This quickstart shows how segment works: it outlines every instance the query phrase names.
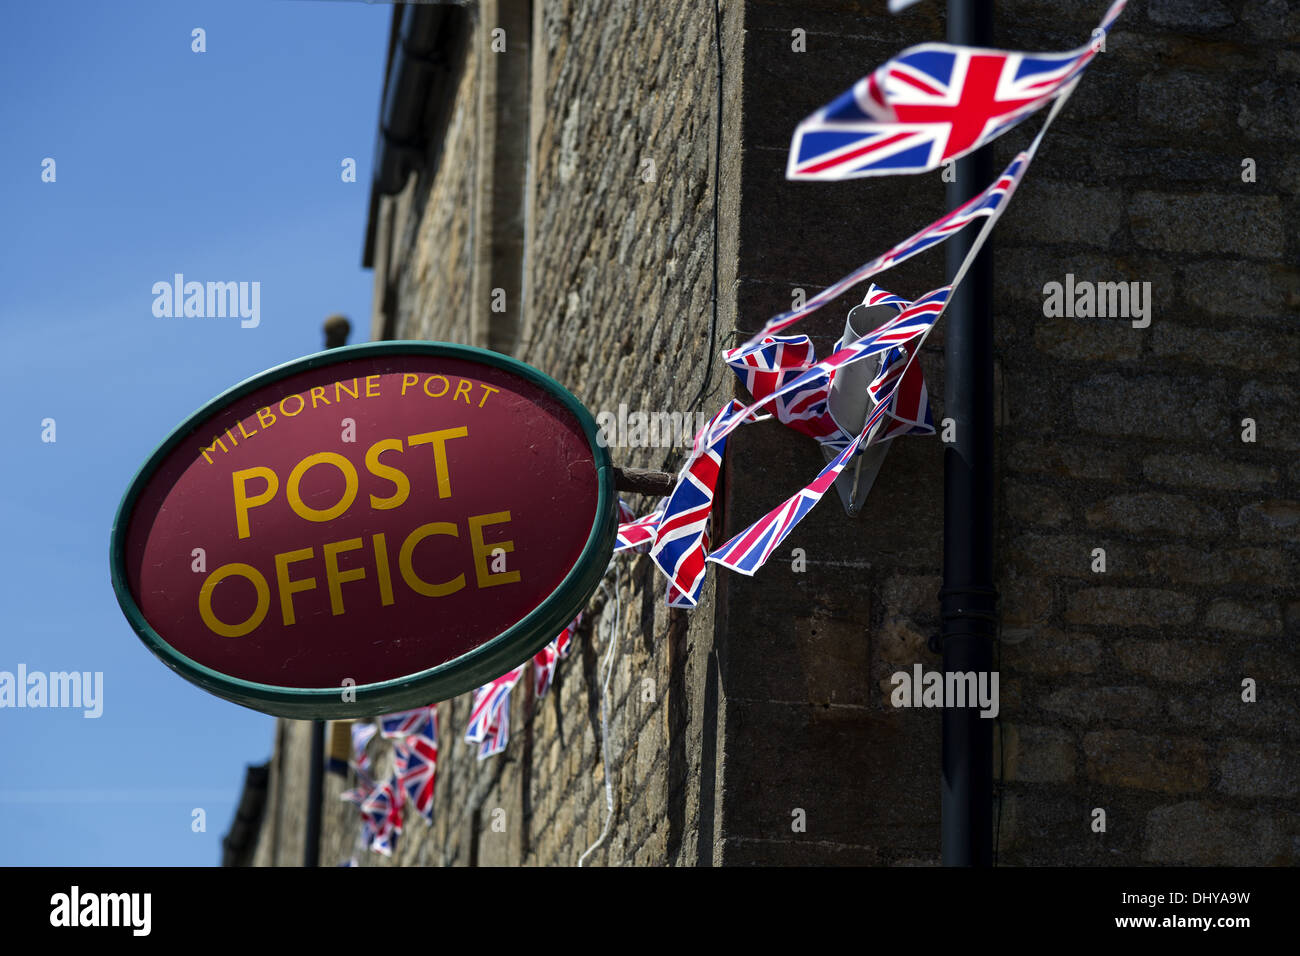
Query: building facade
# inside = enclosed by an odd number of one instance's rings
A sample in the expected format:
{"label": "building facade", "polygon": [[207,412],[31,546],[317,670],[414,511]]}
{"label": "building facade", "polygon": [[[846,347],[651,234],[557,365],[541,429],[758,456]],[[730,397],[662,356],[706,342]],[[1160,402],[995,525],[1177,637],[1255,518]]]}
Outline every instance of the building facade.
{"label": "building facade", "polygon": [[[994,233],[999,712],[995,730],[995,845],[999,864],[1295,864],[1300,843],[1298,760],[1284,741],[1300,734],[1299,437],[1294,379],[1300,365],[1297,112],[1300,107],[1300,9],[1281,0],[1132,1],[1067,105]],[[539,367],[596,412],[711,413],[744,391],[717,356],[784,311],[939,216],[946,206],[939,174],[803,184],[783,177],[795,124],[904,46],[944,37],[943,4],[926,0],[893,17],[882,0],[480,0],[471,4],[395,6],[364,259],[376,278],[371,337],[443,340],[496,349]],[[440,772],[432,826],[410,814],[392,859],[358,852],[361,865],[574,865],[587,865],[932,864],[939,861],[940,710],[892,706],[892,674],[936,667],[943,524],[943,444],[938,437],[896,440],[858,519],[829,494],[754,578],[711,568],[703,602],[691,612],[665,608],[664,581],[645,556],[617,559],[540,707],[525,679],[516,690],[508,751],[482,762],[463,741],[470,697],[440,703]],[[711,539],[724,541],[809,481],[825,463],[814,441],[772,422],[738,431],[729,442]],[[310,725],[280,720],[255,865],[302,862]],[[996,42],[1005,49],[1066,50],[1086,43],[1105,5],[1000,0]],[[1147,316],[1053,309],[1048,288],[1121,281],[1146,301]],[[360,825],[332,773],[325,786],[322,863],[352,857]],[[876,281],[911,298],[945,283],[941,252],[916,257]],[[684,448],[612,447],[615,464],[676,471]],[[943,418],[943,323],[920,353],[937,422]],[[849,296],[802,323],[824,356],[855,300]],[[996,141],[998,164],[1029,142],[1041,116]],[[625,495],[639,514],[655,501]]]}

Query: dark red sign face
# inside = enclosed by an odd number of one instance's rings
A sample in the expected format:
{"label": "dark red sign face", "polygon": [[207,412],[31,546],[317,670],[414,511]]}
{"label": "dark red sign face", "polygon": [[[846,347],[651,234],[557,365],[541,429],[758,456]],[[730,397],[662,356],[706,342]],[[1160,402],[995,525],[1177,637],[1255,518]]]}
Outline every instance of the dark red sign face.
{"label": "dark red sign face", "polygon": [[[326,363],[289,372],[210,406],[187,422],[131,489],[115,530],[114,553],[128,593],[118,595],[166,647],[153,647],[174,667],[169,650],[221,678],[271,688],[312,691],[320,703],[346,702],[348,687],[360,687],[354,713],[376,713],[410,696],[423,674],[444,697],[484,682],[526,659],[584,603],[610,554],[596,539],[611,538],[613,507],[602,481],[608,458],[595,441],[590,417],[568,394],[533,369],[472,349],[404,343],[337,350],[314,358]],[[454,662],[464,663],[465,681],[447,684]]]}

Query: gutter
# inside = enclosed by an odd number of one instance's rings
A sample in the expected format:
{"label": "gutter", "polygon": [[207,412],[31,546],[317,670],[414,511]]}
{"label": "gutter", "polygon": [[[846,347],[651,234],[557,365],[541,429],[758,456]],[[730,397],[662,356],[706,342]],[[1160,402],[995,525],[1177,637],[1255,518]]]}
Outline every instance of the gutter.
{"label": "gutter", "polygon": [[362,266],[373,268],[379,206],[381,197],[396,195],[405,187],[412,172],[435,171],[437,155],[429,156],[430,145],[439,147],[455,93],[468,23],[468,13],[460,7],[443,4],[405,4],[394,7],[375,153]]}
{"label": "gutter", "polygon": [[231,827],[222,840],[222,854],[221,867],[242,867],[251,865],[265,813],[269,774],[269,763],[246,766],[245,780]]}

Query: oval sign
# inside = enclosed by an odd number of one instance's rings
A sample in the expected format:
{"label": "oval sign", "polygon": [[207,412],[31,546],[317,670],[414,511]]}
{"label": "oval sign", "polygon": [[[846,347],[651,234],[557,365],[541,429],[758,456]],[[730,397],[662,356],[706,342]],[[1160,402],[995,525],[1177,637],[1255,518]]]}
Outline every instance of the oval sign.
{"label": "oval sign", "polygon": [[383,342],[333,349],[273,368],[236,386],[194,413],[165,440],[134,478],[118,508],[109,549],[114,590],[126,615],[148,648],[180,675],[223,698],[278,716],[318,719],[368,716],[422,706],[474,689],[525,661],[561,631],[593,594],[611,557],[617,525],[611,463],[590,414],[566,389],[536,369],[497,353],[444,343]]}

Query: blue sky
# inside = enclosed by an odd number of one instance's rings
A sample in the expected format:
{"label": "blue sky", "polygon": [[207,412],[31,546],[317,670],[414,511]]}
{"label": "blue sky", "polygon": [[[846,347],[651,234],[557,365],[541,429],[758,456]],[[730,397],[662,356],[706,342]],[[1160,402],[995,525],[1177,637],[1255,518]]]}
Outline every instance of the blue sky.
{"label": "blue sky", "polygon": [[[103,671],[104,711],[96,720],[77,710],[0,708],[0,865],[214,865],[233,815],[246,764],[266,761],[272,749],[274,719],[207,695],[171,672],[143,648],[118,608],[109,580],[108,543],[115,507],[135,471],[170,430],[205,402],[251,374],[322,347],[321,322],[336,310],[353,319],[353,343],[367,340],[372,276],[360,263],[391,5],[334,0],[99,1],[9,5],[0,39],[0,232],[1,441],[0,590],[7,621],[0,633],[0,671]],[[237,318],[155,318],[151,287],[178,272],[195,281],[260,281],[260,325],[244,329]],[[357,160],[357,182],[341,181],[343,158]],[[206,30],[206,53],[190,50],[195,27]],[[55,419],[56,442],[42,442],[42,419]],[[55,159],[56,182],[42,182],[42,160]],[[192,832],[193,809],[206,813],[206,832]]]}

